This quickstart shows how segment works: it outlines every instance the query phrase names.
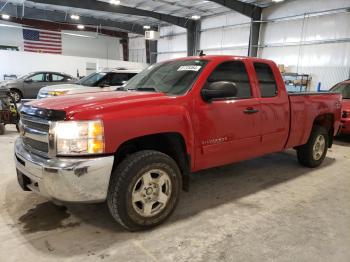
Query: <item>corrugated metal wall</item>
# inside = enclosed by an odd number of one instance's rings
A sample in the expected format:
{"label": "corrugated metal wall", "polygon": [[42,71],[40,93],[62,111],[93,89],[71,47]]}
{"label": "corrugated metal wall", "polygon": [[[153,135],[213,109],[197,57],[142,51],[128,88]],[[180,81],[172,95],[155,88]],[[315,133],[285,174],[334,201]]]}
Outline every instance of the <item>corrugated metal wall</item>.
{"label": "corrugated metal wall", "polygon": [[[320,81],[323,89],[327,89],[336,83],[350,77],[350,12],[344,8],[350,8],[350,0],[295,0],[282,3],[263,10],[263,20],[260,39],[259,57],[270,59],[286,66],[290,72],[311,74],[312,78],[310,89],[314,90]],[[247,55],[250,30],[250,19],[235,12],[231,12],[221,15],[208,17],[201,19],[200,48],[207,54],[220,54]],[[186,29],[174,26],[160,27],[161,38],[158,42],[158,61],[179,57],[187,56],[187,48]],[[131,51],[129,56],[138,57],[138,55],[133,55]],[[144,61],[135,59],[131,61]],[[140,55],[146,56],[140,51]]]}
{"label": "corrugated metal wall", "polygon": [[145,40],[144,36],[129,35],[129,61],[135,62],[139,62],[146,63],[146,53]]}
{"label": "corrugated metal wall", "polygon": [[229,13],[224,15],[209,17],[202,20],[200,39],[200,49],[204,51],[207,54],[218,54],[241,55],[246,56],[248,53],[248,49],[250,29],[250,19],[244,16],[237,13]]}
{"label": "corrugated metal wall", "polygon": [[320,81],[322,89],[326,89],[343,80],[349,78],[350,58],[350,13],[343,9],[345,7],[350,7],[350,1],[338,0],[327,1],[325,0],[315,0],[303,1],[299,0],[290,2],[266,9],[263,13],[263,19],[270,22],[262,24],[260,45],[264,48],[260,48],[259,55],[260,57],[274,60],[277,64],[283,64],[288,67],[288,71],[308,74],[312,75],[311,90],[315,90]]}
{"label": "corrugated metal wall", "polygon": [[165,27],[160,27],[160,38],[158,41],[158,52],[157,61],[163,61],[169,59],[187,56],[187,38],[186,29],[176,26],[169,26]]}

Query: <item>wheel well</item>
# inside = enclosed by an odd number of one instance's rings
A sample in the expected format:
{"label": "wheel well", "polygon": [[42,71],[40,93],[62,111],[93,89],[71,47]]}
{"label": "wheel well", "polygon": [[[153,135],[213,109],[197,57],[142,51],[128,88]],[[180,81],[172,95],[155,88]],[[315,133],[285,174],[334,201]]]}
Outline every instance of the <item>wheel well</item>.
{"label": "wheel well", "polygon": [[142,150],[153,150],[161,152],[171,157],[178,165],[182,174],[184,190],[188,191],[188,176],[190,172],[190,157],[187,153],[186,147],[184,139],[181,134],[177,133],[161,133],[159,134],[149,135],[136,138],[130,140],[123,143],[118,149],[115,153],[115,158],[113,168],[113,170],[129,155]]}
{"label": "wheel well", "polygon": [[23,98],[23,95],[22,91],[16,88],[10,88],[10,91],[17,91]]}
{"label": "wheel well", "polygon": [[319,126],[323,127],[327,130],[329,138],[329,148],[331,148],[333,144],[334,136],[334,115],[329,113],[330,114],[325,114],[317,116],[314,122],[313,126]]}

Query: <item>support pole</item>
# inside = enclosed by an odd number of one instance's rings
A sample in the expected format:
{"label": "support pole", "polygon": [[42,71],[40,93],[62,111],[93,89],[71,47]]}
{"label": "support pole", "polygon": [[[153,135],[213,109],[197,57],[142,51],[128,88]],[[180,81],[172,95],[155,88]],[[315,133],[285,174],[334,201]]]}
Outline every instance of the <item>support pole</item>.
{"label": "support pole", "polygon": [[258,49],[260,34],[260,30],[261,24],[260,20],[261,19],[257,20],[252,19],[250,30],[250,35],[248,52],[248,56],[255,57],[259,56],[258,55]]}
{"label": "support pole", "polygon": [[187,55],[189,56],[193,56],[197,55],[197,51],[199,47],[199,42],[200,36],[199,38],[200,26],[200,22],[198,21],[190,21],[189,27],[187,29]]}
{"label": "support pole", "polygon": [[157,62],[157,41],[145,40],[146,42],[146,60],[148,64],[153,64]]}

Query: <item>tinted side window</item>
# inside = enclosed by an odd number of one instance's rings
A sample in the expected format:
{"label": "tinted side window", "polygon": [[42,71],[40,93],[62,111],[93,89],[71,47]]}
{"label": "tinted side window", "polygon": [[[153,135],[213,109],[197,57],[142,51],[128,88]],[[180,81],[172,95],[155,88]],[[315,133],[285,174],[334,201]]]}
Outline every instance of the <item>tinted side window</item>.
{"label": "tinted side window", "polygon": [[109,85],[114,86],[122,85],[127,81],[129,80],[128,74],[122,73],[111,73],[110,75],[109,73],[108,79]]}
{"label": "tinted side window", "polygon": [[219,65],[212,73],[209,77],[208,80],[209,83],[213,82],[222,81],[227,81],[235,83],[237,87],[237,98],[251,98],[251,90],[250,83],[246,69],[244,63],[240,61],[232,61],[230,62],[226,62]]}
{"label": "tinted side window", "polygon": [[135,73],[129,73],[128,76],[128,80],[129,80],[137,74]]}
{"label": "tinted side window", "polygon": [[272,97],[277,96],[278,91],[276,81],[274,76],[272,70],[268,64],[260,63],[255,63],[254,65],[258,79],[260,87],[261,95],[261,97]]}
{"label": "tinted side window", "polygon": [[63,81],[64,77],[65,76],[60,75],[52,74],[52,81],[56,82],[60,82]]}
{"label": "tinted side window", "polygon": [[34,82],[43,82],[44,80],[44,74],[42,73],[38,74],[37,74],[30,77],[30,79]]}

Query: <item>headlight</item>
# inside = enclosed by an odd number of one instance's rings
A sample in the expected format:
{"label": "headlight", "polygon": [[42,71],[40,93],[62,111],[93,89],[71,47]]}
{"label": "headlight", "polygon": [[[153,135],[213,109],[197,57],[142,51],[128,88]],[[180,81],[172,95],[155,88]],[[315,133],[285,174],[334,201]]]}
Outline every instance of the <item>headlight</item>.
{"label": "headlight", "polygon": [[67,91],[50,91],[46,94],[48,94],[48,96],[58,96],[63,95],[67,93]]}
{"label": "headlight", "polygon": [[99,154],[104,153],[105,146],[104,137],[104,131],[103,122],[100,120],[96,120],[92,121],[69,121],[55,122],[53,127],[53,131],[56,138],[56,145],[57,155],[82,155]]}

